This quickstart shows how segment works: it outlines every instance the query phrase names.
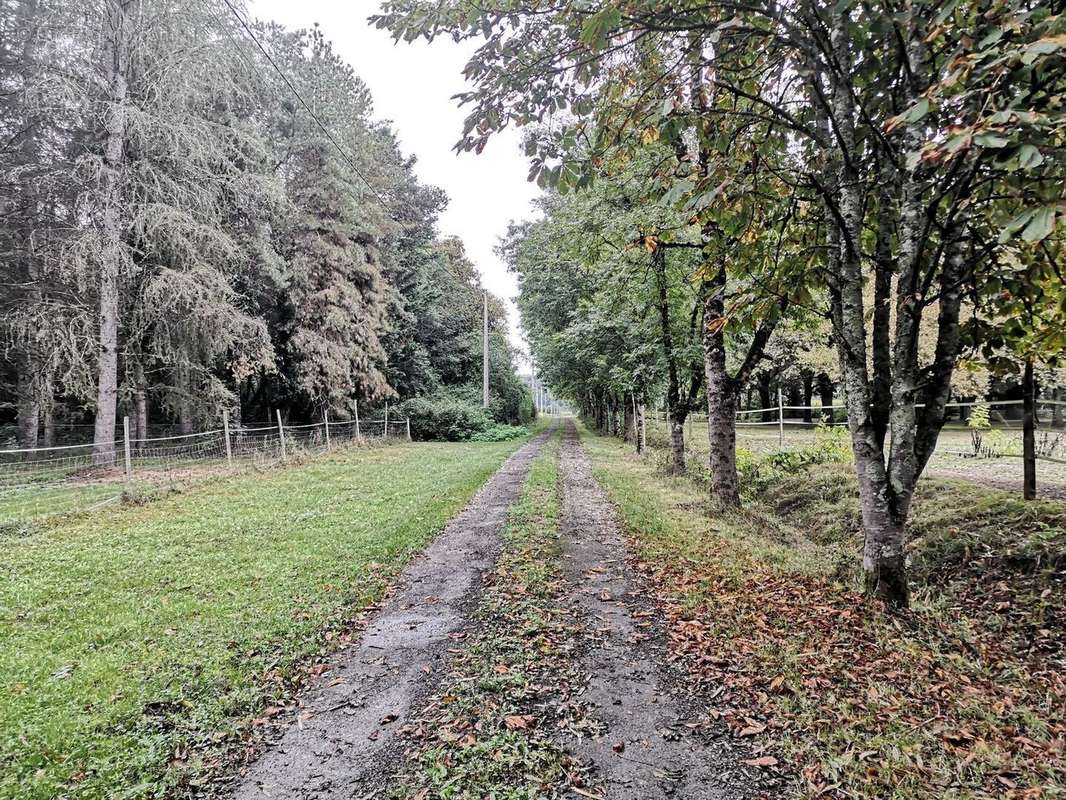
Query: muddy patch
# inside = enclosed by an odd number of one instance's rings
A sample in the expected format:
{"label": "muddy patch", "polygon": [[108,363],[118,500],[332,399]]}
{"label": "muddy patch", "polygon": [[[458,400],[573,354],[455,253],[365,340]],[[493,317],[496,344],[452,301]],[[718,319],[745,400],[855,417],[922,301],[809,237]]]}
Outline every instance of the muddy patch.
{"label": "muddy patch", "polygon": [[590,765],[599,782],[598,791],[609,800],[653,800],[657,798],[685,798],[689,800],[731,800],[759,795],[758,779],[743,763],[744,753],[724,737],[724,729],[699,711],[707,705],[687,692],[678,672],[666,663],[666,649],[660,619],[627,564],[626,546],[606,495],[592,476],[590,463],[571,422],[565,433],[561,453],[563,572],[568,584],[566,603],[586,633],[581,666],[589,679],[582,695],[597,723],[598,734],[561,741],[574,755]]}
{"label": "muddy patch", "polygon": [[380,797],[392,774],[402,764],[402,738],[397,734],[421,710],[427,697],[437,687],[455,640],[461,638],[478,597],[482,574],[494,565],[508,511],[517,498],[531,463],[549,435],[542,434],[512,455],[466,507],[418,558],[402,572],[395,592],[368,625],[359,642],[338,655],[316,689],[301,701],[295,720],[282,735],[250,768],[231,795],[238,800],[354,798]]}

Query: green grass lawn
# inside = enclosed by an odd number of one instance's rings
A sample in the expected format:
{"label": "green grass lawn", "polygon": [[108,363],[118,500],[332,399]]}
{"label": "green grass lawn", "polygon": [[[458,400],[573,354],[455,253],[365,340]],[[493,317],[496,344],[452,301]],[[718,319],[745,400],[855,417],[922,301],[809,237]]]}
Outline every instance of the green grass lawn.
{"label": "green grass lawn", "polygon": [[5,534],[0,572],[0,798],[135,798],[182,794],[224,759],[225,750],[239,747],[263,709],[286,698],[317,661],[335,648],[358,609],[379,598],[390,577],[454,515],[521,441],[484,444],[408,444],[341,452],[304,464],[216,480],[140,506],[121,506],[47,523],[29,535]]}

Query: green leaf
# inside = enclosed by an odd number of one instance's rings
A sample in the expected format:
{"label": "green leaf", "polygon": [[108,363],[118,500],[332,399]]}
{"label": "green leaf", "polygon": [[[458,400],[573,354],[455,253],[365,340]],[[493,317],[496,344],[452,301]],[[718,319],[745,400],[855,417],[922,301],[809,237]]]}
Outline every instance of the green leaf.
{"label": "green leaf", "polygon": [[581,39],[583,43],[596,50],[601,49],[605,46],[609,33],[620,24],[622,16],[620,10],[611,5],[589,16],[582,25]]}
{"label": "green leaf", "polygon": [[974,136],[974,142],[978,145],[989,148],[997,148],[1009,146],[1009,141],[1005,138],[996,134],[987,133],[980,133]]}
{"label": "green leaf", "polygon": [[999,243],[1005,243],[1010,240],[1015,233],[1023,228],[1032,218],[1035,212],[1031,208],[1019,214],[1009,221],[1004,227],[999,238]]}
{"label": "green leaf", "polygon": [[1052,232],[1055,222],[1055,209],[1051,206],[1046,206],[1037,210],[1034,214],[1032,219],[1022,232],[1021,237],[1024,241],[1031,242],[1035,242],[1040,241],[1048,236]]}
{"label": "green leaf", "polygon": [[921,98],[901,114],[890,119],[887,128],[890,131],[902,124],[907,125],[915,123],[919,121],[928,114],[930,107],[930,101],[925,97]]}
{"label": "green leaf", "polygon": [[1036,167],[1043,163],[1044,157],[1036,146],[1029,144],[1024,144],[1020,149],[1018,155],[1018,164],[1021,169],[1028,169]]}

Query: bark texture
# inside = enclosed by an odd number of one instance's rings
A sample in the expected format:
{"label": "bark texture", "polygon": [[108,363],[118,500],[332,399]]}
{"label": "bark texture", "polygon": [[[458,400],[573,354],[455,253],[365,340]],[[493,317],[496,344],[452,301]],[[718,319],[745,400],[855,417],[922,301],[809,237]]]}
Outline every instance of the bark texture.
{"label": "bark texture", "polygon": [[132,16],[137,0],[108,0],[105,6],[104,76],[107,83],[104,145],[97,212],[101,247],[98,281],[98,307],[99,325],[97,390],[94,432],[94,460],[99,465],[113,465],[118,386],[119,286],[122,256],[122,216],[126,130],[127,72],[131,55]]}

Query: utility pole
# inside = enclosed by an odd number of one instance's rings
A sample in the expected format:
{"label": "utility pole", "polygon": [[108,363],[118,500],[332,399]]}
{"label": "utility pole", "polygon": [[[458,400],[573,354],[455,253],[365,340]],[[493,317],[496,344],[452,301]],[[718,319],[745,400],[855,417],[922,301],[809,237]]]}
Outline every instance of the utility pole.
{"label": "utility pole", "polygon": [[486,290],[483,294],[483,408],[489,408],[489,337],[488,314],[488,295]]}

